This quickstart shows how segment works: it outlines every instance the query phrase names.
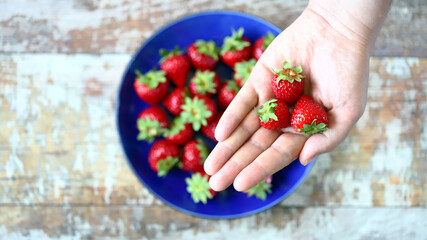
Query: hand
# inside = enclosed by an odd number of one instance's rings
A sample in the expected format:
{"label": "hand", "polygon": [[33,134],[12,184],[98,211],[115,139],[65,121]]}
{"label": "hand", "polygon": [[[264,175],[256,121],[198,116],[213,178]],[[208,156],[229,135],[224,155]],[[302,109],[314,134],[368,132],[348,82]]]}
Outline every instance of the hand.
{"label": "hand", "polygon": [[[334,149],[343,141],[362,114],[366,105],[368,78],[369,56],[369,48],[374,44],[370,41],[372,33],[363,24],[358,28],[349,29],[328,20],[326,16],[319,13],[318,8],[310,4],[297,20],[279,35],[275,39],[266,50],[255,66],[250,77],[223,115],[218,124],[215,135],[219,142],[205,162],[205,171],[211,176],[210,181],[211,188],[217,191],[223,190],[234,182],[234,188],[238,191],[247,190],[274,173],[283,168],[299,157],[301,164],[306,165],[316,156]],[[304,93],[310,96],[327,110],[329,121],[328,131],[310,136],[301,134],[288,129],[274,131],[265,129],[260,126],[258,117],[254,110],[265,102],[274,97],[270,84],[273,74],[272,69],[282,68],[284,61],[288,61],[293,65],[301,65],[306,76]]]}

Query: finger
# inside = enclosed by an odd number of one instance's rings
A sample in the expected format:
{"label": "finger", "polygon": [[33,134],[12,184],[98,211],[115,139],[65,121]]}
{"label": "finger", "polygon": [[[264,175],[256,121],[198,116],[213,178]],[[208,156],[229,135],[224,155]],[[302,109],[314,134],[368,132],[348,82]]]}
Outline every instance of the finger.
{"label": "finger", "polygon": [[269,84],[272,77],[272,71],[265,64],[258,62],[255,66],[248,80],[227,108],[223,115],[218,123],[215,133],[215,138],[220,142],[225,140],[234,130],[246,116],[255,106],[262,104],[273,96],[272,91],[267,83]]}
{"label": "finger", "polygon": [[212,175],[216,174],[221,168],[224,164],[249,138],[260,126],[257,114],[252,110],[246,117],[236,130],[232,134],[229,138],[222,142],[218,142],[218,143],[209,155],[204,164],[204,169],[207,174]]}
{"label": "finger", "polygon": [[250,164],[238,174],[234,181],[234,188],[238,191],[246,191],[276,172],[288,165],[297,158],[308,136],[292,133],[284,133],[278,137],[272,145],[260,155]]}
{"label": "finger", "polygon": [[315,134],[311,136],[304,145],[299,158],[301,164],[306,165],[312,161],[317,155],[324,153],[329,152],[336,148],[347,136],[357,120],[357,118],[352,117],[346,118],[336,110],[328,111],[329,124],[328,125],[328,130],[327,130],[320,134]]}
{"label": "finger", "polygon": [[262,128],[259,128],[245,144],[229,159],[219,171],[210,178],[210,187],[216,191],[221,191],[225,189],[231,185],[237,175],[247,166],[260,154],[271,145],[274,141],[281,133],[280,131],[273,131]]}

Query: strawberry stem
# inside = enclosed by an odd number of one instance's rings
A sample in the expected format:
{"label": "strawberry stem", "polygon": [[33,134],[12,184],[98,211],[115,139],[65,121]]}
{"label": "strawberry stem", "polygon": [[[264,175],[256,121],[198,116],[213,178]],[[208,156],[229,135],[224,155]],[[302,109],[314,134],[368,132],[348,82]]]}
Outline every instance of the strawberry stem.
{"label": "strawberry stem", "polygon": [[300,74],[301,72],[302,74],[302,67],[300,66],[292,67],[291,63],[287,61],[286,60],[283,64],[284,67],[281,69],[273,69],[274,73],[278,75],[277,79],[276,80],[277,86],[279,83],[279,82],[283,80],[292,83],[295,81],[300,82],[302,78],[304,78],[306,77]]}
{"label": "strawberry stem", "polygon": [[321,133],[326,130],[328,129],[327,126],[327,124],[323,123],[316,124],[316,120],[318,119],[314,119],[311,124],[305,124],[304,123],[303,128],[297,130],[306,134],[313,135],[311,134]]}
{"label": "strawberry stem", "polygon": [[208,199],[214,198],[209,190],[211,189],[208,180],[208,176],[203,176],[199,173],[195,173],[190,177],[192,178],[185,178],[185,181],[187,185],[187,192],[190,193],[193,200],[196,203],[203,202],[201,203],[206,204]]}
{"label": "strawberry stem", "polygon": [[261,121],[265,123],[266,123],[271,119],[278,121],[278,119],[276,115],[275,114],[275,109],[273,108],[277,107],[277,99],[270,99],[270,100],[263,104],[261,108],[255,108],[256,113],[258,114]]}

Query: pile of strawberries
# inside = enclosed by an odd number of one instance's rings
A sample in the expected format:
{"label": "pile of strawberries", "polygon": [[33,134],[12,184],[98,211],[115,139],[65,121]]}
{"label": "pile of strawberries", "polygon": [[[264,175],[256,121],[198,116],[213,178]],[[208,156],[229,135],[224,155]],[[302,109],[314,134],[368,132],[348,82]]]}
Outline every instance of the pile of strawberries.
{"label": "pile of strawberries", "polygon": [[[303,93],[305,82],[305,76],[302,75],[303,70],[301,66],[293,67],[290,62],[285,61],[282,69],[274,69],[274,73],[271,82],[271,87],[276,97],[263,104],[261,108],[255,108],[255,110],[259,116],[261,126],[272,130],[285,128],[291,126],[296,130],[305,134],[312,134],[321,133],[327,129],[328,119],[326,111],[316,102],[311,98]],[[290,113],[289,109],[296,101],[292,113]]]}
{"label": "pile of strawberries", "polygon": [[[140,113],[137,120],[137,127],[139,131],[137,139],[151,143],[155,141],[150,150],[148,158],[149,164],[159,177],[165,177],[171,169],[175,167],[192,173],[191,177],[186,178],[187,189],[195,203],[201,202],[205,203],[217,194],[210,188],[208,181],[210,177],[203,171],[203,164],[208,155],[210,150],[202,139],[194,136],[203,135],[215,141],[214,132],[222,113],[227,107],[247,80],[256,62],[275,36],[270,33],[257,40],[253,45],[244,35],[244,30],[240,29],[225,38],[221,47],[216,46],[215,41],[198,40],[188,46],[186,54],[177,47],[170,51],[161,48],[160,70],[153,69],[145,73],[135,70],[136,78],[134,84],[134,88],[138,96],[151,106]],[[263,201],[271,191],[271,178],[268,179],[246,192],[250,196],[255,196]],[[220,60],[234,70],[233,79],[222,82],[215,70]],[[190,77],[189,83],[186,82],[193,67],[194,75]]]}

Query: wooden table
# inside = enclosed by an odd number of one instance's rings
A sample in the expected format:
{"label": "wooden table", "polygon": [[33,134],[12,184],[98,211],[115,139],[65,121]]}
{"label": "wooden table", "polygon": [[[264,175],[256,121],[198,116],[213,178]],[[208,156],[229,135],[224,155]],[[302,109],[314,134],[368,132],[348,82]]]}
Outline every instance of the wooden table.
{"label": "wooden table", "polygon": [[144,40],[164,24],[187,14],[214,9],[225,9],[241,11],[262,17],[278,26],[287,27],[306,7],[307,1],[200,1],[194,0],[188,1],[66,0],[2,0],[0,7],[0,239],[256,239],[343,239],[427,239],[427,27],[427,2],[406,0],[394,2],[379,38],[371,61],[368,104],[364,115],[348,137],[334,152],[320,156],[305,182],[288,198],[269,210],[248,217],[230,220],[209,220],[188,216],[163,204],[144,188],[130,170],[122,154],[115,127],[114,107],[116,93],[121,76],[131,56]]}

